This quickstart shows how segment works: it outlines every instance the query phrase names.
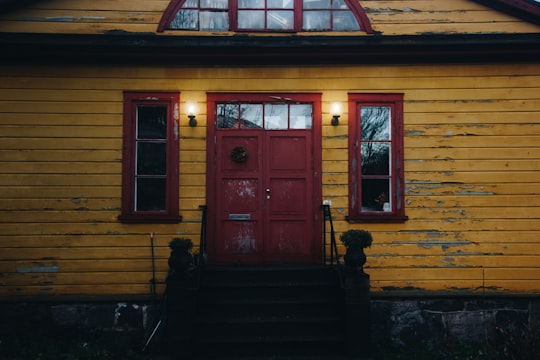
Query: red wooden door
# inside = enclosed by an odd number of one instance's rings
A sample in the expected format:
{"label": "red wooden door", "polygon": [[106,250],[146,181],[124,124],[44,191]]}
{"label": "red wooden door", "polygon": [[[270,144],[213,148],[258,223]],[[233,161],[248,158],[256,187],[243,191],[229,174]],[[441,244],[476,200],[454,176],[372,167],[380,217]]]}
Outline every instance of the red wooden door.
{"label": "red wooden door", "polygon": [[321,94],[282,93],[278,94],[220,93],[208,93],[207,156],[207,249],[209,263],[320,263],[322,250],[322,214],[320,208],[322,187],[321,176]]}
{"label": "red wooden door", "polygon": [[[316,252],[314,240],[314,217],[312,135],[310,130],[267,131],[260,130],[217,131],[216,141],[217,159],[215,208],[216,212],[216,230],[212,257],[215,262],[266,263],[312,263]],[[248,156],[243,162],[233,155],[245,151]]]}
{"label": "red wooden door", "polygon": [[265,163],[265,193],[263,197],[263,208],[265,212],[265,217],[263,234],[268,235],[264,238],[264,252],[265,258],[274,261],[306,263],[312,261],[313,251],[313,215],[312,176],[311,131],[305,130],[276,131],[265,132],[265,152],[267,156],[263,158]]}

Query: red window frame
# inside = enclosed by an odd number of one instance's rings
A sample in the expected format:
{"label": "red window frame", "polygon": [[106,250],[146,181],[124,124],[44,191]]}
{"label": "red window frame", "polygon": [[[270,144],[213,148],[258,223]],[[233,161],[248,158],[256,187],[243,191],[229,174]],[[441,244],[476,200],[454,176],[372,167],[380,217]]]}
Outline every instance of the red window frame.
{"label": "red window frame", "polygon": [[[405,214],[404,193],[404,179],[403,130],[403,94],[365,93],[348,93],[349,129],[349,212],[347,219],[350,223],[360,222],[403,222],[408,219]],[[361,149],[361,127],[360,110],[362,106],[378,106],[391,107],[391,121],[390,142],[391,146],[390,157],[390,188],[391,192],[390,207],[389,211],[368,211],[362,210],[362,181],[369,177],[362,174]]]}
{"label": "red window frame", "polygon": [[[170,92],[124,92],[123,119],[123,152],[122,175],[122,204],[121,213],[118,218],[122,223],[175,223],[181,221],[179,210],[179,127],[178,115],[179,103],[179,94]],[[139,105],[156,106],[165,106],[167,110],[166,147],[166,183],[165,187],[166,197],[164,210],[142,211],[135,210],[135,181],[136,175],[137,115],[137,109]]]}
{"label": "red window frame", "polygon": [[[229,31],[244,32],[303,32],[302,20],[303,9],[302,0],[294,0],[294,28],[289,30],[263,29],[238,29],[238,7],[237,0],[228,0],[229,24]],[[365,11],[357,0],[344,0],[357,20],[361,31],[372,35],[374,32],[369,19]],[[162,32],[168,29],[171,23],[186,0],[171,0],[160,21],[157,32]],[[266,7],[265,12],[268,10]]]}

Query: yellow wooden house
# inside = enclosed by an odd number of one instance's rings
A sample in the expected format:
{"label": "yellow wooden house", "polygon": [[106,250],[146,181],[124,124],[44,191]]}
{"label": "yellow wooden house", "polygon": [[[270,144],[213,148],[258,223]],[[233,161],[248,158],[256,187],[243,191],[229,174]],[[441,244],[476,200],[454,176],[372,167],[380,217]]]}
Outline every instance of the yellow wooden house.
{"label": "yellow wooden house", "polygon": [[374,235],[364,268],[371,278],[371,296],[540,296],[540,5],[539,1],[335,0],[87,0],[13,1],[0,1],[0,298],[5,301],[64,299],[148,299],[152,292],[162,294],[168,269],[169,243],[175,237],[191,239],[198,252],[202,230],[206,235],[206,263],[215,266],[321,265],[328,262],[330,230],[321,205],[329,205],[340,254],[345,253],[338,236],[349,229],[364,229]]}

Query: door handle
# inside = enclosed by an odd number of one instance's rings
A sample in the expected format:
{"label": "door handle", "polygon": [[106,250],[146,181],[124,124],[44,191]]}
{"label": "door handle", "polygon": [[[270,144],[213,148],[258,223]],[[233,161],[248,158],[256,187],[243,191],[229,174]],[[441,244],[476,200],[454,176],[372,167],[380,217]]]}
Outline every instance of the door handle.
{"label": "door handle", "polygon": [[269,201],[270,197],[270,190],[268,187],[266,190],[266,195],[267,193],[266,197]]}

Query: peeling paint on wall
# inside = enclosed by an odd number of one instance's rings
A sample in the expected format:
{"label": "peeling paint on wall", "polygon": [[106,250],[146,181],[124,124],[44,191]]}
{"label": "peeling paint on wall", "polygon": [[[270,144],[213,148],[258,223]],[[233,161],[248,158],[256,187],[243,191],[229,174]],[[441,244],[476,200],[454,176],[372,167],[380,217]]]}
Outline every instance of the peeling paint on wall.
{"label": "peeling paint on wall", "polygon": [[59,271],[59,266],[55,264],[51,265],[47,265],[40,263],[35,266],[31,267],[18,267],[16,270],[17,273],[55,273]]}

